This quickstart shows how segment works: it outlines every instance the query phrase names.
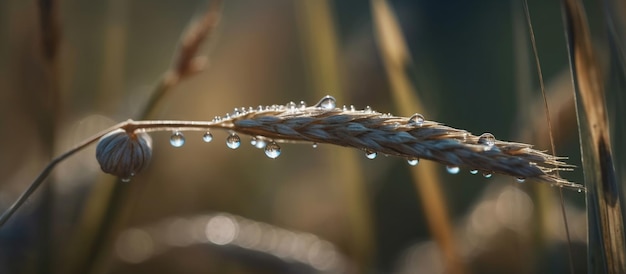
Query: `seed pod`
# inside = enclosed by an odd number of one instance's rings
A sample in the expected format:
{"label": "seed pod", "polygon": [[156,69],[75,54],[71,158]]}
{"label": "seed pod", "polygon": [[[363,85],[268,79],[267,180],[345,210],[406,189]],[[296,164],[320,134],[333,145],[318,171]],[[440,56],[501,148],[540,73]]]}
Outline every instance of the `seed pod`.
{"label": "seed pod", "polygon": [[129,133],[124,130],[120,129],[108,134],[102,137],[96,147],[96,158],[102,170],[107,173],[120,177],[122,180],[129,179],[148,165],[152,155],[152,141],[150,137],[147,133]]}

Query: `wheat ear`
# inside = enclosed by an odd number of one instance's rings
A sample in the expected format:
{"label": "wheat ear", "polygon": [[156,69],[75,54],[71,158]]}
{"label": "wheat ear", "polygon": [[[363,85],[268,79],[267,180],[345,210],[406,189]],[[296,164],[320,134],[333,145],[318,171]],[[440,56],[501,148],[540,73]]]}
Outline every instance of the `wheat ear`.
{"label": "wheat ear", "polygon": [[[181,138],[181,131],[207,131],[211,129],[220,129],[232,131],[227,141],[241,142],[235,132],[252,136],[266,143],[265,150],[269,157],[276,158],[280,153],[280,148],[276,143],[287,142],[304,142],[336,145],[364,150],[370,158],[378,153],[406,158],[411,163],[416,163],[420,159],[432,160],[453,168],[464,167],[476,172],[481,171],[486,175],[497,173],[515,177],[519,180],[532,179],[548,183],[555,186],[585,191],[585,187],[559,177],[555,172],[559,170],[571,170],[572,166],[561,161],[565,158],[555,156],[533,149],[532,145],[498,140],[488,133],[477,136],[467,131],[446,126],[437,122],[426,120],[422,115],[417,113],[410,117],[401,117],[377,112],[369,108],[357,110],[352,107],[337,108],[335,98],[326,95],[317,105],[307,106],[302,103],[298,105],[292,102],[285,105],[262,106],[236,109],[222,117],[216,117],[211,121],[186,121],[164,120],[128,121],[121,123],[86,140],[76,147],[54,159],[20,197],[0,218],[1,226],[21,204],[28,198],[47,176],[56,164],[100,139],[108,138],[113,133],[134,135],[138,133],[158,131],[175,131],[175,138]],[[97,157],[102,166],[105,161],[109,167],[111,161],[131,165],[135,159],[120,159],[119,157],[134,157],[139,155],[120,150],[130,150],[129,143],[138,138],[125,139],[125,145],[117,145],[104,148]],[[138,161],[148,161],[143,153]],[[112,167],[106,170],[116,170]]]}
{"label": "wheat ear", "polygon": [[286,105],[260,106],[256,108],[240,108],[222,117],[217,117],[211,122],[155,121],[129,121],[126,130],[152,131],[194,128],[198,130],[213,128],[225,129],[274,142],[305,142],[330,144],[360,149],[371,155],[377,153],[402,157],[409,160],[428,159],[453,167],[464,167],[474,170],[482,171],[484,174],[497,173],[508,175],[521,179],[535,179],[561,187],[584,190],[583,186],[566,180],[553,173],[558,170],[571,170],[572,166],[562,162],[564,158],[555,156],[533,149],[533,145],[496,140],[489,132],[478,137],[467,131],[446,126],[436,122],[425,120],[422,115],[416,114],[411,117],[401,117],[377,112],[370,109],[356,110],[352,107],[336,108],[334,98],[326,96],[316,105],[307,107],[301,104],[290,103]]}

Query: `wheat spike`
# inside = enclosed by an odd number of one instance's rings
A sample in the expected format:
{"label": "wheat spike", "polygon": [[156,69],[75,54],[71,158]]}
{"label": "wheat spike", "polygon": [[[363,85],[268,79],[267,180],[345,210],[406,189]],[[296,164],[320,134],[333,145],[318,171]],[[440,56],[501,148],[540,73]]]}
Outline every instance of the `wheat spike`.
{"label": "wheat spike", "polygon": [[236,110],[223,118],[215,120],[216,125],[211,127],[225,128],[244,134],[280,142],[301,142],[324,143],[360,149],[370,153],[374,152],[402,157],[409,159],[428,159],[450,166],[458,166],[490,173],[499,173],[522,179],[535,179],[562,187],[584,190],[584,186],[565,180],[554,173],[558,170],[571,170],[572,166],[562,162],[564,158],[555,156],[533,149],[533,145],[497,140],[490,134],[474,135],[467,131],[446,126],[436,122],[426,120],[419,114],[409,117],[401,117],[377,112],[370,109],[360,110],[335,107],[334,98],[327,96],[315,106],[296,106],[292,103],[282,106],[271,106]]}

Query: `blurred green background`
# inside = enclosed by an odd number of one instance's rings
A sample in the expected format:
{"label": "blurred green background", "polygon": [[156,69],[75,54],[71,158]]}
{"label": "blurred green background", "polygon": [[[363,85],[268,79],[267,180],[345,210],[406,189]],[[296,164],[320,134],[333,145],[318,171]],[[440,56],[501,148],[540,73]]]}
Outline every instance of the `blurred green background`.
{"label": "blurred green background", "polygon": [[[420,194],[409,171],[427,166],[410,167],[404,159],[382,156],[370,161],[359,151],[340,147],[285,144],[280,158],[269,160],[262,151],[249,145],[250,138],[242,135],[243,145],[234,152],[225,146],[226,132],[214,132],[215,141],[205,144],[200,133],[186,133],[187,143],[180,149],[168,145],[169,133],[152,133],[154,156],[150,167],[130,182],[136,188],[123,206],[123,221],[103,220],[99,214],[108,194],[103,189],[119,182],[99,171],[92,146],[58,166],[47,189],[41,189],[0,232],[0,273],[444,273],[448,269],[429,228]],[[77,1],[67,0],[56,2],[60,36],[55,69],[45,64],[41,46],[40,15],[37,1],[7,0],[0,3],[0,134],[5,141],[0,143],[0,208],[7,208],[49,160],[85,138],[120,121],[136,117],[175,56],[179,40],[186,26],[205,11],[208,1],[138,0]],[[270,1],[232,0],[223,2],[221,22],[200,52],[209,58],[208,68],[175,86],[162,100],[152,119],[210,120],[235,108],[303,101],[312,104],[327,93],[338,98],[338,104],[400,114],[394,100],[375,29],[373,6],[369,1],[274,0]],[[413,109],[429,119],[478,134],[491,131],[498,139],[533,143],[541,150],[549,150],[545,115],[520,1],[403,1],[388,1],[411,56],[404,72],[425,110]],[[497,175],[488,179],[463,171],[458,175],[446,174],[444,166],[435,166],[454,237],[454,246],[464,273],[563,273],[568,271],[568,249],[560,213],[557,189],[535,182],[519,184],[512,178]],[[559,2],[533,0],[529,4],[550,101],[558,155],[569,156],[568,162],[580,166],[576,126]],[[565,195],[572,236],[573,263],[577,273],[586,271],[584,195],[566,190]],[[571,181],[582,182],[581,172],[577,170],[562,175]],[[107,223],[115,223],[105,238],[99,231]]]}

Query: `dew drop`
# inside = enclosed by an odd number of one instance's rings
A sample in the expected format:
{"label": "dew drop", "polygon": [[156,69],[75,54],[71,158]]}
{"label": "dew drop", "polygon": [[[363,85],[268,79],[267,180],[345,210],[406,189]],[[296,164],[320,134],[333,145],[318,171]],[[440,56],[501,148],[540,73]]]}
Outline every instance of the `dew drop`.
{"label": "dew drop", "polygon": [[253,137],[250,142],[251,145],[256,146],[257,142],[257,138],[255,137]]}
{"label": "dew drop", "polygon": [[335,108],[336,106],[336,99],[333,97],[328,95],[324,97],[316,104],[316,107],[320,108],[324,110],[331,110]]}
{"label": "dew drop", "polygon": [[313,143],[312,146],[314,149],[318,147],[318,144],[317,143]]}
{"label": "dew drop", "polygon": [[262,105],[260,105],[257,107],[257,111],[263,111],[263,109],[264,109]]}
{"label": "dew drop", "polygon": [[519,183],[524,183],[525,182],[525,178],[521,177],[518,177],[517,179],[516,177],[516,181]]}
{"label": "dew drop", "polygon": [[579,192],[577,193],[582,193],[582,189],[579,188],[577,191]]}
{"label": "dew drop", "polygon": [[262,139],[257,139],[255,144],[254,145],[256,148],[261,149],[266,148],[264,147],[268,144]]}
{"label": "dew drop", "polygon": [[295,110],[297,106],[295,102],[292,101],[288,103],[284,106],[290,111],[295,111]]}
{"label": "dew drop", "polygon": [[425,119],[423,115],[419,113],[414,113],[409,119],[409,125],[413,126],[420,127],[424,124]]}
{"label": "dew drop", "polygon": [[121,181],[125,183],[127,183],[131,181],[131,180],[130,176],[129,178],[120,178]]}
{"label": "dew drop", "polygon": [[419,161],[419,159],[417,158],[409,158],[408,160],[407,158],[407,163],[412,166],[414,166],[418,165]]}
{"label": "dew drop", "polygon": [[202,138],[204,142],[208,142],[207,143],[212,141],[213,140],[213,136],[208,130],[203,136]]}
{"label": "dew drop", "polygon": [[306,108],[306,102],[304,101],[300,101],[298,105],[298,108],[302,109]]}
{"label": "dew drop", "polygon": [[276,142],[272,141],[265,147],[265,154],[270,158],[274,159],[281,155],[281,149],[279,145]]}
{"label": "dew drop", "polygon": [[356,111],[356,107],[355,109],[354,105],[351,105],[350,107],[350,111]]}
{"label": "dew drop", "polygon": [[185,138],[183,134],[179,131],[174,131],[170,138],[170,144],[174,147],[182,147],[185,143]]}
{"label": "dew drop", "polygon": [[364,152],[366,153],[366,157],[369,159],[375,159],[377,157],[377,153],[375,151],[367,150]]}
{"label": "dew drop", "polygon": [[483,134],[479,136],[478,143],[479,144],[485,145],[487,146],[486,150],[488,150],[495,145],[495,140],[496,140],[493,134],[489,133],[483,133]]}
{"label": "dew drop", "polygon": [[474,175],[478,174],[479,171],[475,169],[471,169],[473,170],[470,170],[470,172],[473,176]]}
{"label": "dew drop", "polygon": [[494,173],[488,172],[484,172],[483,175],[484,178],[491,178],[493,174]]}
{"label": "dew drop", "polygon": [[240,137],[236,134],[234,133],[232,133],[227,137],[226,142],[227,146],[232,149],[236,149],[241,145],[241,141]]}
{"label": "dew drop", "polygon": [[446,169],[448,173],[453,174],[458,174],[460,170],[461,169],[457,166],[446,166]]}
{"label": "dew drop", "polygon": [[344,111],[348,111],[348,109],[346,105],[343,105],[342,110]]}
{"label": "dew drop", "polygon": [[219,116],[216,116],[213,118],[213,122],[219,122],[223,119]]}
{"label": "dew drop", "polygon": [[366,113],[371,113],[372,112],[372,108],[370,106],[366,106],[365,110],[363,111]]}

